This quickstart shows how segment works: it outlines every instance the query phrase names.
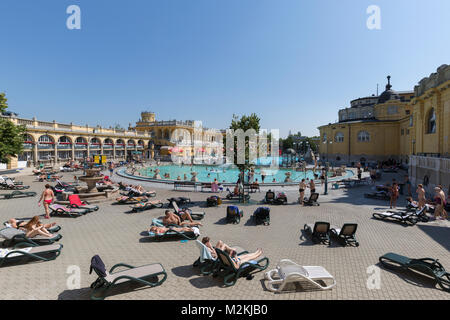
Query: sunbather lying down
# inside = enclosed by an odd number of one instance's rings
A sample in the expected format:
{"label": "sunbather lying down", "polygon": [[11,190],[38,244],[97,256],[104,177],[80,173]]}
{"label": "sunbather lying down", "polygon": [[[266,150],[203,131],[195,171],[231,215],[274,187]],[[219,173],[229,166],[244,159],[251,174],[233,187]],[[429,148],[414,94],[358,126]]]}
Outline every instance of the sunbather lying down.
{"label": "sunbather lying down", "polygon": [[124,196],[116,198],[116,201],[120,201],[133,200],[141,201],[148,198],[144,197],[146,196],[142,197],[135,197]]}
{"label": "sunbather lying down", "polygon": [[44,225],[39,221],[39,217],[38,216],[34,216],[30,221],[18,227],[18,229],[22,230],[26,233],[26,237],[31,238],[37,235],[41,235],[40,236],[52,238],[54,235],[47,230],[46,226],[53,226],[50,224]]}
{"label": "sunbather lying down", "polygon": [[135,207],[144,207],[150,205],[157,205],[161,203],[163,203],[159,200],[153,200],[155,201],[150,201],[143,203],[141,202],[135,205]]}
{"label": "sunbather lying down", "polygon": [[[165,216],[163,219],[163,223],[167,225],[168,224],[173,224],[183,226],[183,225],[190,226],[202,226],[202,224],[198,222],[194,222],[192,218],[188,212],[182,211],[181,211],[177,214],[174,212],[170,210],[166,210],[165,212]],[[189,221],[184,221],[187,220]]]}
{"label": "sunbather lying down", "polygon": [[[7,224],[11,227],[17,229],[25,228],[23,227],[29,222],[25,221],[17,221],[16,219],[12,218],[8,220]],[[43,225],[45,229],[49,229],[55,226],[56,225],[55,221],[54,223],[50,223],[46,224]]]}
{"label": "sunbather lying down", "polygon": [[169,231],[176,231],[181,233],[186,232],[194,232],[194,234],[199,235],[199,229],[196,227],[162,227],[152,226],[148,231],[156,234],[161,235]]}

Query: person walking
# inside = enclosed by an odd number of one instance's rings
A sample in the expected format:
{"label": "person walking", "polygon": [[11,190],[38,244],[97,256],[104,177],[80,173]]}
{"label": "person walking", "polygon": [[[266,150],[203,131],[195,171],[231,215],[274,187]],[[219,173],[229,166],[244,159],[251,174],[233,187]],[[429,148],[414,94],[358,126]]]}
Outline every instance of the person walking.
{"label": "person walking", "polygon": [[114,163],[112,162],[111,161],[109,167],[110,177],[114,176],[113,175],[114,171]]}
{"label": "person walking", "polygon": [[42,193],[40,198],[38,202],[38,206],[40,206],[42,201],[45,211],[45,219],[49,219],[50,218],[49,211],[49,205],[53,202],[55,197],[50,185],[46,183],[44,191]]}
{"label": "person walking", "polygon": [[442,185],[441,187],[440,185],[435,187],[435,197],[434,199],[436,204],[435,209],[434,218],[435,216],[435,219],[441,218],[440,219],[446,220],[448,217],[446,210],[444,208],[446,204],[446,199],[444,191],[442,189]]}
{"label": "person walking", "polygon": [[391,196],[390,197],[390,208],[396,208],[396,202],[398,198],[399,192],[397,183],[393,183],[393,184],[390,191]]}
{"label": "person walking", "polygon": [[305,184],[305,179],[302,179],[299,185],[299,192],[300,196],[299,199],[299,203],[304,206],[304,199],[305,191],[307,187],[306,182]]}

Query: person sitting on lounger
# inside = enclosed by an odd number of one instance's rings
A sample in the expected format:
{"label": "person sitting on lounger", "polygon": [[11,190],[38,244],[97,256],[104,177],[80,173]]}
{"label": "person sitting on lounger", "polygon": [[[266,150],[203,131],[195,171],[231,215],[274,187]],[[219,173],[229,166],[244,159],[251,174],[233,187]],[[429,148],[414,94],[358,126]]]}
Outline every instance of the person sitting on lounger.
{"label": "person sitting on lounger", "polygon": [[195,230],[191,227],[163,227],[153,226],[147,231],[157,234],[163,234],[167,232],[168,231],[187,232],[192,232]]}
{"label": "person sitting on lounger", "polygon": [[[25,221],[19,221],[19,223],[16,219],[12,218],[10,219],[9,219],[7,223],[13,228],[18,229],[24,228],[24,226],[28,223]],[[50,223],[46,224],[43,225],[45,229],[48,229],[53,227],[56,225],[55,221],[54,223]]]}
{"label": "person sitting on lounger", "polygon": [[191,210],[187,208],[183,208],[179,210],[181,211],[175,212],[175,213],[180,219],[181,217],[181,221],[183,221],[187,220],[192,223],[194,222],[190,214]]}
{"label": "person sitting on lounger", "polygon": [[[202,239],[202,243],[206,246],[208,250],[211,254],[213,258],[217,259],[217,254],[213,246],[211,245],[209,237],[203,237]],[[223,242],[224,241],[219,240],[216,245],[215,248],[217,248],[229,254],[235,249],[229,246]]]}
{"label": "person sitting on lounger", "polygon": [[239,268],[242,264],[256,259],[261,256],[263,252],[261,248],[258,248],[256,252],[252,253],[244,254],[239,256],[237,255],[237,251],[233,249],[229,255],[236,269],[240,269]]}
{"label": "person sitting on lounger", "polygon": [[411,206],[415,208],[419,208],[419,202],[415,201],[414,201],[412,197],[409,197],[405,199],[410,203]]}
{"label": "person sitting on lounger", "polygon": [[37,235],[40,235],[44,237],[48,237],[50,238],[54,236],[45,228],[45,227],[41,222],[40,224],[39,218],[38,216],[34,216],[31,220],[22,227],[26,233],[27,238],[31,238]]}
{"label": "person sitting on lounger", "polygon": [[162,221],[163,221],[163,224],[168,225],[173,224],[171,225],[188,226],[202,226],[202,223],[198,222],[188,221],[182,221],[180,217],[173,212],[169,210],[166,210],[165,212],[165,216]]}

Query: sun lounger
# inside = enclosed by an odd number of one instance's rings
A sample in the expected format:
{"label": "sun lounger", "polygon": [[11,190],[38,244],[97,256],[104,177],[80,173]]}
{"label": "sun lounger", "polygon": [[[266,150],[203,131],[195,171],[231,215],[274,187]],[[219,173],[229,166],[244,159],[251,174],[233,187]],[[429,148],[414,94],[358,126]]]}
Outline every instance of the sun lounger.
{"label": "sun lounger", "polygon": [[[47,230],[52,233],[55,233],[61,230],[61,227],[58,225],[56,225],[48,229]],[[31,219],[15,218],[17,224],[19,224],[23,222],[27,222]],[[13,227],[8,223],[10,222],[7,221],[2,224],[6,227],[9,228]]]}
{"label": "sun lounger", "polygon": [[[188,209],[189,210],[188,212],[191,216],[193,220],[200,220],[204,218],[205,214],[205,212],[194,212]],[[174,201],[173,200],[171,204],[175,211],[178,213],[181,211],[178,206],[176,202]]]}
{"label": "sun lounger", "polygon": [[[295,290],[290,289],[292,284],[299,284],[303,287],[311,287],[322,290],[328,290],[334,287],[336,284],[335,278],[324,268],[320,266],[302,266],[288,259],[283,259],[278,264],[276,268],[265,273],[265,277],[268,281],[267,285],[267,289],[274,292],[290,292]],[[326,285],[325,281],[330,281],[333,283]]]}
{"label": "sun lounger", "polygon": [[132,210],[132,212],[137,212],[151,209],[156,208],[161,208],[163,207],[163,203],[159,200],[155,201],[151,201],[139,203],[134,205],[130,207]]}
{"label": "sun lounger", "polygon": [[357,224],[345,224],[341,227],[343,228],[331,227],[330,231],[331,235],[335,237],[341,244],[345,246],[347,245],[359,247],[359,243],[356,239],[355,233],[356,233],[357,228]]}
{"label": "sun lounger", "polygon": [[193,267],[199,267],[201,274],[206,275],[208,275],[214,272],[217,264],[217,259],[213,257],[211,253],[208,249],[201,241],[197,240],[195,242],[198,247],[200,251],[200,257],[193,263]]}
{"label": "sun lounger", "polygon": [[266,207],[260,207],[256,209],[252,216],[256,224],[261,224],[261,223],[265,225],[270,225],[270,208]]}
{"label": "sun lounger", "polygon": [[158,233],[148,232],[148,236],[145,238],[152,240],[158,241],[165,240],[180,238],[188,240],[196,240],[200,234],[199,229],[198,227],[191,227],[192,231],[181,232],[175,231],[177,230],[170,229],[170,225],[169,230],[162,234]]}
{"label": "sun lounger", "polygon": [[264,201],[266,204],[273,204],[275,200],[275,192],[274,192],[270,190],[268,192],[267,190]]}
{"label": "sun lounger", "polygon": [[0,188],[4,189],[15,190],[22,190],[30,188],[30,186],[25,186],[21,184],[16,184],[10,179],[6,179],[0,186]]}
{"label": "sun lounger", "polygon": [[63,244],[54,244],[39,246],[32,246],[28,243],[26,247],[16,246],[11,249],[0,249],[0,267],[7,263],[15,262],[19,261],[24,258],[44,261],[48,261],[56,259],[60,255]]}
{"label": "sun lounger", "polygon": [[330,223],[326,222],[316,222],[314,225],[310,224],[305,224],[304,227],[305,232],[311,234],[312,240],[316,244],[320,243],[325,244],[330,244],[330,239],[329,235],[330,229]]}
{"label": "sun lounger", "polygon": [[364,194],[364,197],[374,199],[383,200],[387,201],[390,200],[390,197],[388,192],[384,191],[377,191],[379,192],[368,193]]}
{"label": "sun lounger", "polygon": [[51,211],[50,215],[52,216],[56,215],[60,216],[64,216],[77,217],[85,214],[89,212],[89,210],[88,209],[76,208],[69,208],[62,205],[54,204],[53,204],[48,207],[52,210]]}
{"label": "sun lounger", "polygon": [[148,198],[146,197],[133,197],[123,196],[119,198],[116,198],[116,204],[135,204],[148,201]]}
{"label": "sun lounger", "polygon": [[420,210],[416,212],[400,211],[393,211],[389,210],[384,212],[377,212],[373,213],[373,218],[380,220],[384,220],[400,222],[406,225],[410,224],[413,225],[420,221],[424,221],[429,218],[425,215],[426,207],[425,207]]}
{"label": "sun lounger", "polygon": [[37,195],[37,193],[35,192],[25,192],[16,190],[9,194],[2,194],[1,193],[0,198],[7,199],[18,198],[29,197],[33,197]]}
{"label": "sun lounger", "polygon": [[[261,271],[265,270],[269,264],[269,259],[266,257],[261,257],[255,261],[251,261],[243,263],[237,269],[234,265],[229,255],[225,252],[219,249],[215,248],[218,258],[219,263],[217,275],[223,278],[224,284],[226,286],[231,286],[235,284],[239,277],[249,275],[252,271],[256,270]],[[243,251],[240,255],[247,253],[247,251]]]}
{"label": "sun lounger", "polygon": [[240,220],[243,216],[243,210],[241,210],[236,206],[227,206],[226,217],[226,222],[228,223],[239,224]]}
{"label": "sun lounger", "polygon": [[[166,280],[167,274],[163,266],[158,263],[145,265],[137,267],[122,263],[114,265],[109,271],[103,270],[93,267],[93,263],[91,262],[90,275],[94,269],[98,277],[90,286],[93,290],[91,294],[91,299],[96,300],[104,300],[109,289],[118,284],[129,282],[135,282],[152,287],[160,285]],[[120,267],[125,268],[125,270],[112,273],[113,271]],[[96,256],[91,259],[97,258],[101,261],[100,257]],[[162,275],[161,279],[158,278]],[[103,261],[102,263],[104,268]]]}
{"label": "sun lounger", "polygon": [[434,279],[441,288],[445,291],[450,292],[450,275],[439,262],[437,259],[427,258],[417,259],[413,259],[400,255],[393,253],[387,253],[379,258],[380,263],[386,268],[389,269],[401,271],[411,270],[420,274],[428,276]]}
{"label": "sun lounger", "polygon": [[91,205],[87,202],[85,201],[81,201],[81,200],[77,194],[72,194],[74,195],[69,195],[69,200],[71,209],[72,208],[77,208],[86,209],[90,211],[90,212],[95,211],[96,211],[100,208],[96,205]]}
{"label": "sun lounger", "polygon": [[305,198],[304,201],[304,205],[307,206],[317,206],[321,205],[317,202],[319,195],[319,193],[312,193],[309,198]]}
{"label": "sun lounger", "polygon": [[3,245],[5,247],[10,247],[16,244],[23,243],[34,245],[36,246],[39,245],[53,244],[54,242],[59,241],[62,237],[59,233],[54,233],[52,237],[47,237],[39,235],[31,238],[27,237],[25,232],[21,230],[13,228],[5,228],[0,230],[0,237],[4,238]]}
{"label": "sun lounger", "polygon": [[172,197],[174,198],[167,199],[169,203],[169,207],[173,207],[172,204],[174,201],[178,206],[186,204],[191,202],[190,198],[184,197]]}

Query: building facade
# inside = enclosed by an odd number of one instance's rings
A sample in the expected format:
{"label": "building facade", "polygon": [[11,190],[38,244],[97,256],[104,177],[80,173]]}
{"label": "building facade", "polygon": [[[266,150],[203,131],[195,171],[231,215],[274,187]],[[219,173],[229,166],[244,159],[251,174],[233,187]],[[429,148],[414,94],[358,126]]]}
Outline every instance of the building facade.
{"label": "building facade", "polygon": [[53,122],[40,121],[36,119],[24,119],[11,116],[8,119],[17,125],[21,125],[25,126],[26,130],[23,153],[16,158],[11,159],[11,161],[8,165],[9,168],[32,166],[42,163],[47,164],[58,164],[63,163],[69,160],[80,160],[97,155],[106,155],[108,160],[118,161],[133,157],[148,157],[151,143],[151,137],[147,134],[135,131],[108,128],[83,126]]}
{"label": "building facade", "polygon": [[379,161],[390,159],[395,159],[399,161],[407,161],[409,154],[409,143],[402,143],[398,137],[402,136],[405,141],[412,135],[409,121],[412,108],[409,103],[414,96],[414,91],[397,92],[393,90],[388,75],[388,83],[384,92],[379,96],[373,96],[352,100],[350,108],[339,110],[339,122],[319,127],[321,140],[319,144],[319,151],[323,160],[337,164],[360,162]]}
{"label": "building facade", "polygon": [[[376,103],[372,105],[358,106],[339,111],[339,123],[330,124],[319,127],[321,139],[320,150],[322,158],[333,163],[345,163],[387,160],[391,158],[408,164],[410,169],[409,173],[413,183],[423,183],[430,193],[434,186],[441,185],[448,191],[450,182],[450,65],[443,65],[428,77],[424,78],[414,87],[414,91],[398,92],[393,91],[389,79],[385,90],[378,98]],[[348,116],[350,112],[355,113],[353,117]]]}
{"label": "building facade", "polygon": [[141,113],[141,117],[134,128],[129,128],[137,132],[148,134],[152,140],[150,152],[151,157],[164,157],[168,158],[174,153],[178,156],[187,158],[197,156],[210,156],[215,157],[219,148],[222,152],[223,144],[223,132],[219,130],[203,128],[201,121],[188,120],[184,121],[175,120],[163,121],[157,121],[154,112],[146,111]]}

